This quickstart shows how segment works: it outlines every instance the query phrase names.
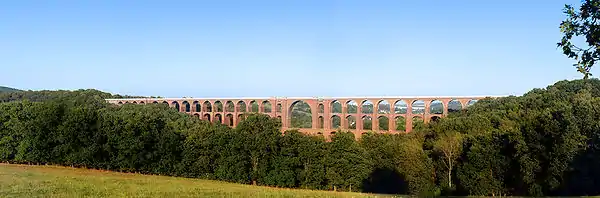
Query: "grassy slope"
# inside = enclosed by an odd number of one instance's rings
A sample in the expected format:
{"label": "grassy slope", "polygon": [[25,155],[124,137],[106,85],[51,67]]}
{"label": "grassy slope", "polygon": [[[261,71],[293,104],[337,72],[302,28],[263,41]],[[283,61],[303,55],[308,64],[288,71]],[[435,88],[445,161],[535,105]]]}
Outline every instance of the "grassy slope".
{"label": "grassy slope", "polygon": [[53,166],[34,166],[7,164],[0,164],[0,197],[377,197],[369,194],[338,192],[284,189],[228,183],[216,181],[173,177],[131,174]]}

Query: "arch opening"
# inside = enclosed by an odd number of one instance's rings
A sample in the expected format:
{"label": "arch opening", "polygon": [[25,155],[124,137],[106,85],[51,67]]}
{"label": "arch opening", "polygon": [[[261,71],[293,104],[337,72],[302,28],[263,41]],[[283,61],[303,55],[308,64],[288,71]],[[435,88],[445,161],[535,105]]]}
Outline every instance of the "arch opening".
{"label": "arch opening", "polygon": [[184,111],[186,112],[190,112],[191,110],[190,109],[190,105],[188,101],[184,101],[182,104],[184,105]]}
{"label": "arch opening", "polygon": [[131,102],[134,104],[137,104],[137,102],[135,101]]}
{"label": "arch opening", "polygon": [[346,117],[346,125],[348,129],[356,129],[356,118],[354,116],[350,115]]}
{"label": "arch opening", "polygon": [[222,115],[220,114],[216,114],[214,117],[213,122],[216,123],[221,124],[222,122]]}
{"label": "arch opening", "polygon": [[322,129],[323,127],[324,129],[324,120],[323,116],[319,116],[318,119],[319,123],[318,121],[318,128]]}
{"label": "arch opening", "polygon": [[331,118],[331,128],[335,129],[337,128],[341,128],[341,118],[339,116],[335,115],[334,114]]}
{"label": "arch opening", "polygon": [[142,101],[138,104],[144,104],[146,103]]}
{"label": "arch opening", "polygon": [[391,112],[391,108],[389,102],[386,100],[383,100],[379,101],[377,106],[378,108],[378,114],[389,114]]}
{"label": "arch opening", "polygon": [[228,114],[226,115],[225,124],[228,126],[233,126],[234,122],[234,118],[232,114]]}
{"label": "arch opening", "polygon": [[422,100],[416,100],[412,103],[411,108],[412,106],[412,114],[424,114],[425,112],[425,102]]}
{"label": "arch opening", "polygon": [[419,130],[423,128],[424,126],[424,122],[423,118],[422,118],[418,116],[414,116],[412,119],[412,129],[415,130]]}
{"label": "arch opening", "polygon": [[225,106],[225,111],[228,112],[234,112],[235,108],[235,106],[233,102],[231,101],[226,101]]}
{"label": "arch opening", "polygon": [[389,130],[389,118],[385,116],[379,116],[378,119],[378,129],[381,130],[387,130],[385,131]]}
{"label": "arch opening", "polygon": [[239,114],[237,119],[236,124],[237,125],[244,120],[245,120],[245,115],[243,114]]}
{"label": "arch opening", "polygon": [[158,102],[157,101],[153,101],[153,104],[158,104]]}
{"label": "arch opening", "polygon": [[178,111],[180,111],[180,106],[178,102],[177,101],[173,101],[172,104],[173,108],[174,108]]}
{"label": "arch opening", "polygon": [[361,113],[366,114],[372,114],[373,112],[374,105],[373,104],[370,100],[366,100],[362,102],[361,107]]}
{"label": "arch opening", "polygon": [[462,103],[461,105],[460,101],[456,100],[451,100],[450,102],[449,100],[448,107],[448,111],[449,113],[460,112],[462,109]]}
{"label": "arch opening", "polygon": [[118,102],[119,106],[120,105],[124,104],[122,102]]}
{"label": "arch opening", "polygon": [[195,115],[194,113],[194,117],[197,117],[195,118],[200,119],[200,115],[196,113]]}
{"label": "arch opening", "polygon": [[276,107],[276,111],[277,113],[281,113],[282,111],[282,105],[281,104],[277,104]]}
{"label": "arch opening", "polygon": [[331,113],[342,113],[342,104],[338,101],[336,100],[331,102]]}
{"label": "arch opening", "polygon": [[399,100],[394,103],[394,113],[397,114],[405,114],[407,113],[408,107],[407,103],[403,100]]}
{"label": "arch opening", "polygon": [[200,103],[198,101],[194,101],[193,104],[193,108],[194,106],[193,111],[196,112],[200,112],[202,110],[201,107]]}
{"label": "arch opening", "polygon": [[271,113],[272,111],[272,106],[270,102],[268,101],[263,101],[262,104],[262,112],[265,113]]}
{"label": "arch opening", "polygon": [[429,109],[429,113],[434,114],[443,114],[444,110],[444,106],[442,102],[439,100],[433,100],[430,105]]}
{"label": "arch opening", "polygon": [[259,106],[257,102],[253,100],[253,101],[250,102],[250,112],[259,112]]}
{"label": "arch opening", "polygon": [[319,113],[324,113],[324,106],[321,102],[318,106],[319,109]]}
{"label": "arch opening", "polygon": [[477,99],[473,99],[468,101],[466,106],[469,107],[473,105],[479,101]]}
{"label": "arch opening", "polygon": [[312,114],[310,106],[305,102],[300,100],[293,102],[288,112],[288,115],[292,115],[290,117],[290,127],[295,128],[312,128]]}
{"label": "arch opening", "polygon": [[211,121],[211,117],[210,114],[204,114],[203,119],[204,120],[206,120],[210,122]]}
{"label": "arch opening", "polygon": [[346,113],[351,114],[355,114],[357,113],[358,105],[355,101],[351,100],[347,102],[347,109]]}
{"label": "arch opening", "polygon": [[406,131],[406,118],[402,116],[399,116],[395,117],[395,119],[396,129],[394,130],[401,131]]}
{"label": "arch opening", "polygon": [[245,102],[243,101],[239,101],[237,105],[237,112],[246,112],[247,110],[247,106]]}
{"label": "arch opening", "polygon": [[203,107],[202,111],[205,112],[212,112],[213,109],[211,103],[209,101],[205,101],[202,105]]}
{"label": "arch opening", "polygon": [[373,130],[372,125],[372,120],[371,116],[366,115],[362,117],[363,130]]}
{"label": "arch opening", "polygon": [[216,101],[215,100],[214,105],[215,112],[223,112],[224,108],[223,110],[223,105],[221,101]]}

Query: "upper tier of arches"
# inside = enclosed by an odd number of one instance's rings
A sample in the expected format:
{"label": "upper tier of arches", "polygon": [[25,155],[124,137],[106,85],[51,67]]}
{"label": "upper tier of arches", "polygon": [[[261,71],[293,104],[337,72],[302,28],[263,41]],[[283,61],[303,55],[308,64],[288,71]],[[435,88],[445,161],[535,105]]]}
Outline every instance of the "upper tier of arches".
{"label": "upper tier of arches", "polygon": [[226,112],[249,112],[272,113],[281,113],[284,106],[288,110],[298,101],[309,103],[309,101],[319,101],[313,112],[321,114],[325,113],[338,114],[411,114],[415,115],[424,114],[445,114],[462,110],[476,102],[476,101],[486,97],[442,97],[418,98],[414,98],[332,98],[328,99],[312,98],[300,99],[290,98],[240,99],[208,99],[168,98],[164,99],[160,98],[142,98],[120,99],[108,99],[109,103],[122,104],[147,104],[151,103],[166,104],[183,112],[211,112],[215,113]]}

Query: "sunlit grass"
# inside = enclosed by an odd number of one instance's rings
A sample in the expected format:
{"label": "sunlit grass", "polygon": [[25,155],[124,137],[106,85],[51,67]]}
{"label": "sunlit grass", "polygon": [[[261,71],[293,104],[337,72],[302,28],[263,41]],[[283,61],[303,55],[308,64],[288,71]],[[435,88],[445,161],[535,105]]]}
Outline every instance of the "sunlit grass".
{"label": "sunlit grass", "polygon": [[135,174],[54,166],[36,166],[5,164],[0,164],[0,197],[7,197],[168,197],[172,198],[179,197],[383,197],[368,194],[356,193],[273,188],[238,184],[217,181],[172,177]]}

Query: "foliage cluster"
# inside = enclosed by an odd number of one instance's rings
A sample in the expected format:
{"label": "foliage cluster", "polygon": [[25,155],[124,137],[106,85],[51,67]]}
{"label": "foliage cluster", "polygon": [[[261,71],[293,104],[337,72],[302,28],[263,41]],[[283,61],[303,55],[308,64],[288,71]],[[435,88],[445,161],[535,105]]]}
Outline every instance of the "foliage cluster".
{"label": "foliage cluster", "polygon": [[[207,122],[176,111],[163,104],[134,105],[130,104],[119,106],[107,104],[104,99],[113,95],[94,90],[79,90],[75,91],[53,91],[23,92],[9,102],[0,103],[0,160],[4,162],[28,164],[49,164],[138,173],[212,179],[239,183],[269,186],[358,192],[359,191],[420,194],[433,185],[431,178],[425,180],[417,174],[425,172],[432,173],[432,164],[428,163],[426,167],[414,167],[427,157],[421,148],[422,140],[406,141],[410,136],[388,135],[371,135],[357,141],[352,133],[340,132],[328,142],[324,137],[306,135],[297,131],[287,131],[283,136],[280,130],[281,123],[278,119],[258,114],[250,114],[235,128]],[[402,169],[403,164],[397,164],[399,159],[411,159],[411,169]],[[374,148],[383,152],[371,152]]]}
{"label": "foliage cluster", "polygon": [[200,178],[269,186],[345,191],[429,195],[600,195],[600,79],[561,81],[544,89],[535,89],[522,96],[481,100],[466,111],[453,113],[410,134],[386,134],[366,133],[357,142],[352,133],[338,131],[329,141],[320,136],[305,135],[297,131],[287,131],[282,136],[278,119],[258,114],[250,115],[235,128],[206,122],[181,113],[162,104],[133,105],[127,104],[120,106],[109,105],[103,99],[112,95],[93,90],[80,90],[72,92],[40,92],[40,96],[33,94],[24,100],[0,103],[0,160],[13,163],[65,165],[118,171]]}

